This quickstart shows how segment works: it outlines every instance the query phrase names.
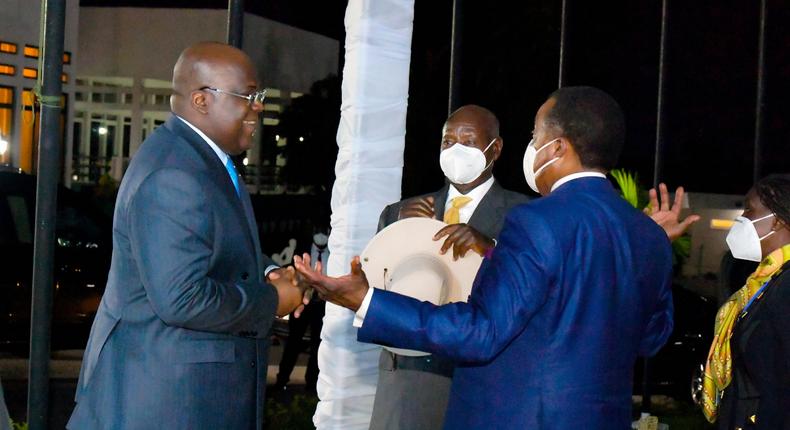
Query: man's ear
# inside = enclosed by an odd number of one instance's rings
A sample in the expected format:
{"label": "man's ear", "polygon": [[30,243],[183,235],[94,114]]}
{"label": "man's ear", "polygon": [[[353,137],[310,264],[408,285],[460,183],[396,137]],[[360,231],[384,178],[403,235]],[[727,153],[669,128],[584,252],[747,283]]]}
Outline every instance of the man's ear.
{"label": "man's ear", "polygon": [[205,91],[193,91],[190,95],[190,106],[194,109],[202,114],[208,114],[208,107],[210,102],[206,95]]}
{"label": "man's ear", "polygon": [[557,141],[558,145],[556,145],[551,157],[561,157],[565,155],[569,152],[574,152],[573,148],[568,139],[564,137],[560,137]]}
{"label": "man's ear", "polygon": [[493,143],[492,146],[493,154],[493,158],[492,158],[495,162],[500,157],[503,146],[503,140],[501,137],[497,137]]}

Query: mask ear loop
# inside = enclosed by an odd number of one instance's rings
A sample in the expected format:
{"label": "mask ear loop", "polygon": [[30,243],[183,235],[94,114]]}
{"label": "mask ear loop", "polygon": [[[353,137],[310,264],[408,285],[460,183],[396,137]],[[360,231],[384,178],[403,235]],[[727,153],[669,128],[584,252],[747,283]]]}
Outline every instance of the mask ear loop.
{"label": "mask ear loop", "polygon": [[[485,155],[486,151],[491,147],[496,140],[498,138],[494,138],[484,150],[482,151],[485,157]],[[483,171],[484,171],[490,167],[493,163],[494,161],[493,159],[484,167]]]}

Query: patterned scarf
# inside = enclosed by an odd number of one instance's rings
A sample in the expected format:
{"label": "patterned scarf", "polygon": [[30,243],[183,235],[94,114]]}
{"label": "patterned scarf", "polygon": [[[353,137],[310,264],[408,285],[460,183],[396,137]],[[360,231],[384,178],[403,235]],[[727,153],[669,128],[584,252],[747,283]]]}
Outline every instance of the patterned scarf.
{"label": "patterned scarf", "polygon": [[731,368],[732,364],[730,342],[733,328],[745,306],[762,285],[771,279],[790,258],[790,243],[774,251],[765,258],[748,278],[745,285],[733,294],[719,310],[715,319],[714,337],[705,366],[702,397],[703,412],[707,420],[712,423],[716,420],[718,412],[718,404],[722,393],[731,381]]}

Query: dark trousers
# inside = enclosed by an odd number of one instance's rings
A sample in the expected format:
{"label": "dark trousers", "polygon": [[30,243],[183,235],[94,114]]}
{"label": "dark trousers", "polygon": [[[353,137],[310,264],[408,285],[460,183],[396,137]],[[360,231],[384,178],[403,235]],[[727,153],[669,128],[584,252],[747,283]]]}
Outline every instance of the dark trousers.
{"label": "dark trousers", "polygon": [[318,375],[317,355],[320,342],[320,337],[325,309],[325,302],[321,300],[315,300],[307,305],[299,318],[294,318],[293,313],[289,319],[289,333],[280,363],[277,378],[277,385],[284,386],[288,383],[299,354],[304,348],[304,335],[309,325],[310,328],[309,357],[305,377],[307,391],[315,391]]}

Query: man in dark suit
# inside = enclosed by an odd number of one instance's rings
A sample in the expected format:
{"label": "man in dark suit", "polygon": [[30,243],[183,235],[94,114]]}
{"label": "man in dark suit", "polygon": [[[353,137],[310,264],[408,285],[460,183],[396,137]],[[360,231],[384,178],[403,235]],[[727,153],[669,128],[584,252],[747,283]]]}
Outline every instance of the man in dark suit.
{"label": "man in dark suit", "polygon": [[[400,219],[411,217],[425,217],[441,219],[451,224],[437,234],[437,238],[447,236],[442,249],[448,250],[452,247],[455,255],[460,256],[470,250],[483,254],[493,246],[509,209],[528,200],[524,195],[503,189],[493,177],[492,170],[502,151],[503,140],[499,135],[499,122],[492,112],[479,106],[468,105],[460,108],[450,115],[443,128],[441,162],[448,184],[436,192],[401,201],[388,206],[382,212],[379,223],[379,230]],[[374,430],[389,429],[413,430],[441,428],[448,401],[454,365],[450,360],[432,355],[416,357],[400,355],[384,349],[380,358],[377,388],[370,428]],[[464,170],[470,165],[474,168],[468,173]],[[473,154],[467,163],[466,153]]]}
{"label": "man in dark suit", "polygon": [[74,429],[260,429],[262,424],[270,325],[275,314],[284,315],[300,305],[304,289],[297,286],[292,270],[279,269],[261,251],[249,196],[230,157],[250,148],[262,108],[263,92],[259,91],[254,66],[242,50],[216,43],[200,43],[184,50],[174,68],[171,107],[174,115],[145,141],[132,161],[120,187],[114,217],[112,264],[105,293],[97,313],[84,356],[76,397],[77,404],[67,428]]}
{"label": "man in dark suit", "polygon": [[624,141],[624,118],[618,104],[607,94],[592,87],[569,87],[556,90],[537,112],[532,141],[525,152],[524,169],[528,184],[544,196],[510,210],[491,257],[484,260],[476,278],[469,301],[439,306],[368,286],[358,258],[353,259],[351,275],[329,279],[309,266],[309,256],[294,259],[297,268],[325,299],[356,311],[355,326],[361,319],[358,340],[430,352],[452,359],[456,364],[444,429],[623,429],[630,428],[632,370],[637,355],[652,355],[662,346],[672,331],[671,248],[666,232],[643,213],[630,206],[608,182],[604,174],[615,165]]}

